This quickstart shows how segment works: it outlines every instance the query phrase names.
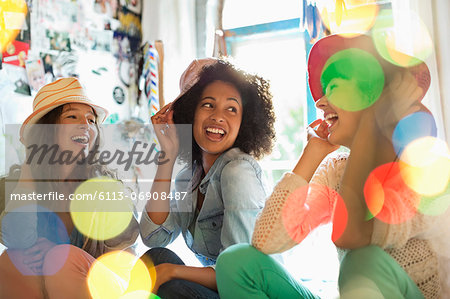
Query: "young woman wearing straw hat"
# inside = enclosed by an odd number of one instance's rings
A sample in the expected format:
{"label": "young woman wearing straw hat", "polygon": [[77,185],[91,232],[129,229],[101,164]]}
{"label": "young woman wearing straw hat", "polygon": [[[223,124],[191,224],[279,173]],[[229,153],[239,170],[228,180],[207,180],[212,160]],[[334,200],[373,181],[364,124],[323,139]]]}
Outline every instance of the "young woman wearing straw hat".
{"label": "young woman wearing straw hat", "polygon": [[[0,241],[7,246],[7,250],[0,256],[0,298],[83,298],[90,298],[86,278],[90,267],[97,257],[111,250],[125,249],[133,245],[138,235],[138,224],[134,216],[124,231],[115,237],[104,240],[95,239],[80,232],[74,224],[67,205],[67,201],[59,203],[42,201],[23,202],[17,205],[12,201],[7,202],[6,210],[1,215]],[[13,170],[6,182],[15,186],[7,193],[31,195],[39,195],[60,193],[67,197],[85,180],[99,176],[116,177],[114,173],[106,167],[97,163],[84,163],[93,154],[92,149],[100,144],[101,140],[99,125],[107,117],[107,111],[103,108],[93,104],[76,78],[62,78],[41,88],[33,101],[33,112],[24,122],[20,130],[20,139],[26,148],[26,162]],[[78,160],[68,163],[49,165],[49,158],[45,157],[40,161],[31,157],[31,149],[33,145],[42,146],[56,146],[58,152],[74,152]]]}
{"label": "young woman wearing straw hat", "polygon": [[[439,227],[435,222],[440,217],[428,215],[418,208],[419,194],[406,185],[399,171],[399,157],[404,148],[398,148],[392,138],[394,129],[403,117],[419,111],[426,114],[433,121],[430,112],[420,103],[430,84],[430,74],[424,62],[405,69],[388,63],[379,56],[370,38],[365,35],[349,38],[333,35],[319,40],[312,48],[308,63],[309,85],[318,109],[324,113],[324,119],[314,121],[308,128],[308,142],[298,163],[291,173],[287,173],[276,186],[256,224],[251,245],[236,245],[229,248],[219,256],[216,270],[218,288],[221,298],[318,298],[312,292],[292,278],[283,267],[266,254],[278,253],[289,249],[302,241],[313,229],[322,224],[333,222],[332,239],[339,249],[341,260],[339,280],[340,298],[362,298],[368,296],[375,298],[437,298],[444,294],[440,282],[446,277],[440,272],[438,255],[448,253],[448,248],[437,249],[432,245],[436,240],[433,230]],[[336,150],[339,145],[349,147],[350,154],[327,155]],[[417,132],[422,123],[414,123],[408,130]],[[436,134],[435,130],[431,130],[423,136]],[[378,180],[366,180],[369,176]]]}

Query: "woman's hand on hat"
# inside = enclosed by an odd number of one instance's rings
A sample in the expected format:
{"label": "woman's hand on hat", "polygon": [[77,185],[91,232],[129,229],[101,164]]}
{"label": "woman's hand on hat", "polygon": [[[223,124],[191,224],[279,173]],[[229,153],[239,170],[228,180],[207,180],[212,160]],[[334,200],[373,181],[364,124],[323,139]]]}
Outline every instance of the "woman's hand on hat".
{"label": "woman's hand on hat", "polygon": [[174,159],[177,157],[179,149],[179,141],[175,125],[173,121],[173,110],[170,109],[172,104],[173,103],[169,103],[159,110],[151,119],[153,125],[159,142],[161,146],[162,151],[166,152],[166,157]]}
{"label": "woman's hand on hat", "polygon": [[406,116],[420,110],[420,100],[424,90],[418,86],[417,81],[409,71],[406,70],[401,72],[396,73],[394,77],[384,90],[378,101],[373,105],[376,121],[378,126],[385,135],[390,138],[397,123]]}

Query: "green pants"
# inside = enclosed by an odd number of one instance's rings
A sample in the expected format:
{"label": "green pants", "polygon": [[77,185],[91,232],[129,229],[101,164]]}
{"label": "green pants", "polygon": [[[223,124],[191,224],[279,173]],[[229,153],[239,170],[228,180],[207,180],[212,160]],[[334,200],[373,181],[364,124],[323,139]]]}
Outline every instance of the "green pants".
{"label": "green pants", "polygon": [[[237,244],[228,248],[219,256],[216,266],[216,277],[220,298],[246,298],[250,299],[275,298],[319,298],[300,284],[286,271],[284,267],[271,257],[264,254],[247,244]],[[362,298],[366,299],[377,298],[424,298],[420,291],[412,280],[396,261],[380,248],[376,246],[369,246],[360,249],[349,251],[344,258],[341,264],[339,282],[340,298]]]}

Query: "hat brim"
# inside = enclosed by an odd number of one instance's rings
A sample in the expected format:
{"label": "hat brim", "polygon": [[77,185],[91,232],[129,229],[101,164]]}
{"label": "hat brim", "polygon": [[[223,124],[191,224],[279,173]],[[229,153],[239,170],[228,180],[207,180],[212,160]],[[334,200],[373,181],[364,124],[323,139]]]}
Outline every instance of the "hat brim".
{"label": "hat brim", "polygon": [[200,75],[204,68],[212,65],[218,62],[220,59],[213,57],[209,57],[207,58],[199,59],[195,59],[191,62],[187,68],[182,74],[180,78],[179,86],[180,88],[180,92],[176,98],[171,102],[174,103],[184,96],[200,79]]}
{"label": "hat brim", "polygon": [[98,118],[98,122],[102,124],[108,115],[108,111],[104,108],[100,106],[92,104],[88,98],[84,97],[76,96],[78,97],[74,97],[66,98],[60,101],[54,102],[35,111],[29,116],[27,118],[23,123],[20,129],[20,140],[23,144],[31,125],[35,124],[45,115],[52,110],[56,108],[65,104],[69,104],[78,103],[87,105],[91,107],[95,112]]}
{"label": "hat brim", "polygon": [[[396,68],[397,67],[387,61],[379,55],[370,37],[366,35],[361,35],[354,37],[347,38],[339,35],[331,35],[318,40],[311,49],[308,60],[308,81],[311,93],[314,101],[317,101],[324,96],[324,88],[321,83],[321,78],[324,67],[330,57],[340,51],[352,48],[355,48],[363,50],[374,56],[379,62],[385,73],[391,69]],[[419,86],[423,89],[423,93],[420,99],[421,101],[426,93],[430,85],[430,73],[427,66],[423,61],[417,65],[412,67],[402,67],[408,70],[416,79]]]}

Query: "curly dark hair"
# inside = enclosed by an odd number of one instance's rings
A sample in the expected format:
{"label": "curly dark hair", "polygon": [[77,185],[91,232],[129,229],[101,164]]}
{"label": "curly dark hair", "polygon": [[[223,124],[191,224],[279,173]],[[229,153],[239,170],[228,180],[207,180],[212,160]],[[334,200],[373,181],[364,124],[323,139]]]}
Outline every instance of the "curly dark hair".
{"label": "curly dark hair", "polygon": [[[199,75],[199,80],[181,97],[173,104],[174,117],[174,123],[179,124],[193,124],[197,105],[206,86],[215,81],[221,81],[232,84],[239,92],[243,102],[243,111],[242,120],[238,135],[233,146],[238,148],[243,152],[249,154],[258,159],[271,152],[275,138],[275,132],[274,128],[275,116],[272,103],[272,96],[269,82],[257,75],[251,74],[239,69],[230,62],[220,58],[215,64],[204,66]],[[180,159],[183,161],[189,161],[192,153],[192,161],[201,161],[201,151],[193,136],[184,136],[187,134],[179,134],[180,142]],[[191,144],[187,139],[192,138],[192,147],[183,146],[183,144]]]}

